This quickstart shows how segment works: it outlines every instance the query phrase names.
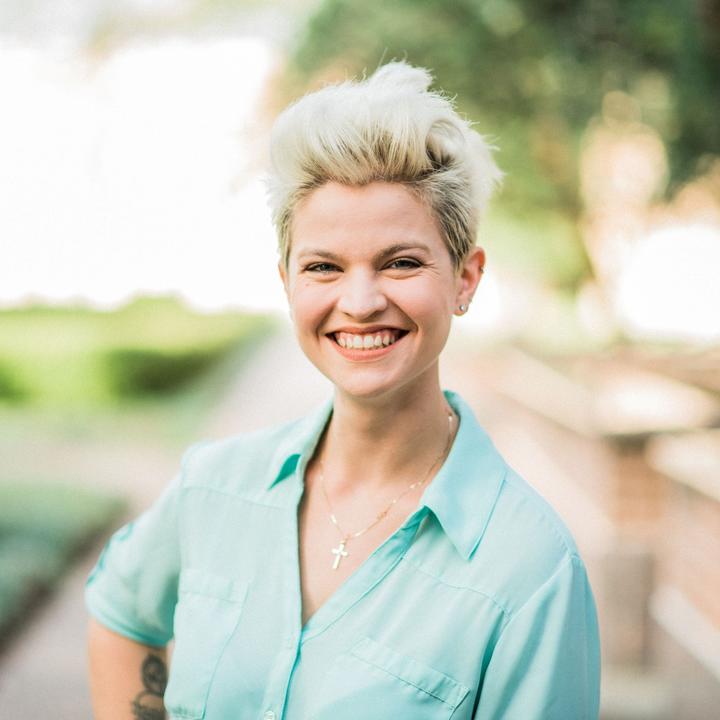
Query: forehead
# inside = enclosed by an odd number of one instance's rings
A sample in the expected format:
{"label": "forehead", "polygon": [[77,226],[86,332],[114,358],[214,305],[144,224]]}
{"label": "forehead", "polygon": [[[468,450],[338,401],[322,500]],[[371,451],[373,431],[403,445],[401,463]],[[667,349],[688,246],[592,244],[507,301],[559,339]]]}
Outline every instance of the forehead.
{"label": "forehead", "polygon": [[385,246],[416,241],[434,250],[446,252],[445,246],[432,213],[423,202],[401,183],[376,182],[363,186],[348,186],[330,182],[315,190],[303,200],[293,214],[291,229],[291,255],[297,255],[310,248],[331,249],[336,252],[347,252],[376,251]]}

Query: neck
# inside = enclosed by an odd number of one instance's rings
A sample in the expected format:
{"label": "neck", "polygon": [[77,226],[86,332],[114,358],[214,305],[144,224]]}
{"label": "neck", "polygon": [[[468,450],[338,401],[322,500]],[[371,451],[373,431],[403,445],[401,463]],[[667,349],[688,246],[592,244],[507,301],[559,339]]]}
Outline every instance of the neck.
{"label": "neck", "polygon": [[[457,428],[457,418],[453,413],[452,422],[448,420],[449,406],[437,382],[431,390],[423,392],[413,388],[386,398],[359,401],[340,392],[336,393],[332,418],[320,449],[327,486],[335,497],[349,497],[370,492],[391,493],[395,490],[401,490],[417,480],[429,480],[428,474],[437,472]],[[417,491],[421,492],[428,483],[424,482]]]}

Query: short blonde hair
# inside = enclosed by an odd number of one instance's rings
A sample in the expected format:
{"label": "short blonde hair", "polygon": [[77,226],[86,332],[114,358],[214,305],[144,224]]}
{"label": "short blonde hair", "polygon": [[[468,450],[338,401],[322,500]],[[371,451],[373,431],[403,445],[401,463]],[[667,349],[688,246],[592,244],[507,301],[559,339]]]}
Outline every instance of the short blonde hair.
{"label": "short blonde hair", "polygon": [[502,174],[492,158],[491,147],[454,109],[452,101],[443,95],[429,90],[432,79],[429,71],[401,62],[391,62],[381,67],[367,79],[331,85],[304,96],[284,110],[275,121],[270,139],[270,171],[267,181],[271,211],[278,237],[281,260],[287,266],[289,256],[291,223],[295,209],[313,190],[331,181],[351,186],[362,186],[378,180],[403,183],[431,208],[454,264],[458,269],[474,244],[479,220]]}

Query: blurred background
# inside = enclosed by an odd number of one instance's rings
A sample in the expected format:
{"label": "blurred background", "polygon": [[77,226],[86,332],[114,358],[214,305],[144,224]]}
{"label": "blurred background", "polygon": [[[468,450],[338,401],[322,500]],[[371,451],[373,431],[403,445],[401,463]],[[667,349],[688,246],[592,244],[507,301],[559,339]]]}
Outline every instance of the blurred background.
{"label": "blurred background", "polygon": [[261,186],[269,124],[285,103],[325,83],[370,73],[381,63],[398,58],[431,68],[441,88],[495,145],[507,180],[479,234],[488,255],[487,273],[469,313],[457,321],[443,364],[443,384],[464,394],[509,461],[555,506],[574,534],[587,563],[599,610],[603,648],[603,719],[711,720],[720,702],[720,0],[396,0],[78,0],[63,2],[11,0],[0,5],[0,716],[5,717],[91,717],[85,676],[83,582],[107,534],[148,505],[172,476],[186,444],[296,417],[321,402],[331,390],[296,350],[276,269],[275,240]]}

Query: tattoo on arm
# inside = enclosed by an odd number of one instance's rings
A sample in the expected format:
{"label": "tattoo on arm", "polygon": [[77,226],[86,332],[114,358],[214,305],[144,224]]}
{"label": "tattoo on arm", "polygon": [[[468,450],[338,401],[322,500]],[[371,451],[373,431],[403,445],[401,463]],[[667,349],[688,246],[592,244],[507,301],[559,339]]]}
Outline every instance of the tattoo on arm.
{"label": "tattoo on arm", "polygon": [[156,655],[148,654],[142,664],[141,673],[144,690],[139,693],[132,702],[133,719],[141,720],[164,720],[165,716],[163,697],[167,683],[167,669],[164,661]]}

